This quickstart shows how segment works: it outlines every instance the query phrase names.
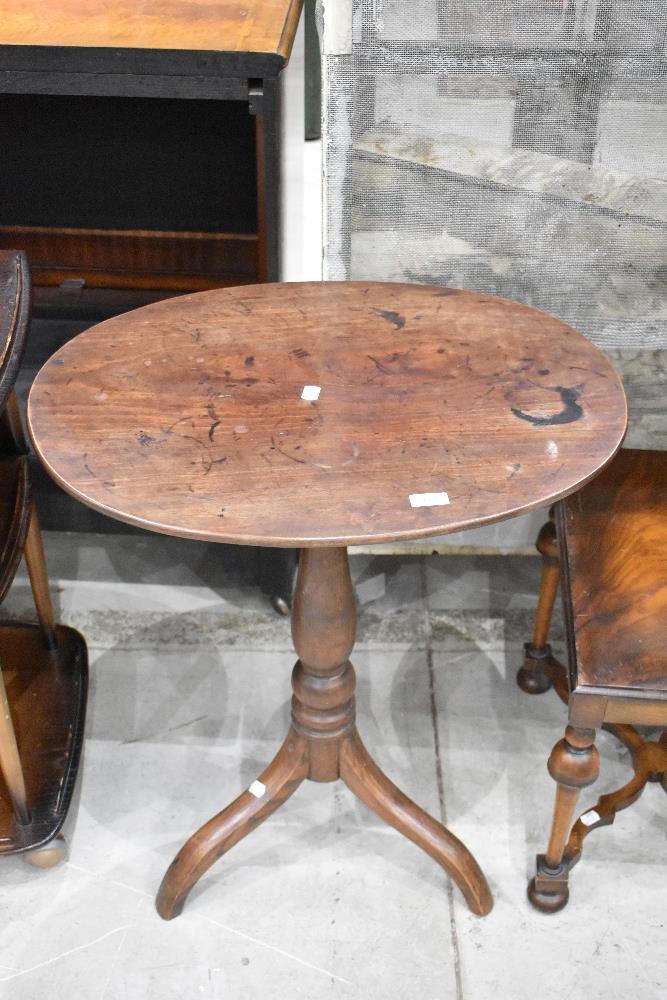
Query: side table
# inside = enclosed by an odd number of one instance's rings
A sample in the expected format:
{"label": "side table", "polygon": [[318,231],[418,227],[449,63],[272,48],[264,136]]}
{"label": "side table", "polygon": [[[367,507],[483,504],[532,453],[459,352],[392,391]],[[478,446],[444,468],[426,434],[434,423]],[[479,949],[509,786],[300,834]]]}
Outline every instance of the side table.
{"label": "side table", "polygon": [[346,545],[430,536],[499,520],[562,498],[596,474],[618,450],[627,424],[622,383],[602,352],[569,326],[530,307],[484,294],[430,286],[371,283],[271,284],[205,292],[151,305],[85,331],[55,354],[36,378],[29,401],[29,423],[36,450],[55,481],[79,499],[113,517],[163,533],[212,541],[302,548],[291,629],[298,658],[293,674],[292,724],[279,753],[253,784],[188,840],[165,875],[157,900],[159,914],[168,920],[180,913],[191,887],[215,861],[279,807],[304,780],[343,781],[369,807],[431,855],[453,877],[474,913],[488,914],[493,902],[485,877],[464,844],[405,796],[379,769],[362,744],[355,723],[355,674],[349,659],[355,640],[356,616]]}

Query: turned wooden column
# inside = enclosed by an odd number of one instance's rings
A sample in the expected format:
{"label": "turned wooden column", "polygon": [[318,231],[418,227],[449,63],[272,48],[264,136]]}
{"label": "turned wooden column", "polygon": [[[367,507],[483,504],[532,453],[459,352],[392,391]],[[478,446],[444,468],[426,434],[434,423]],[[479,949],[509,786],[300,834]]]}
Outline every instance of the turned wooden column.
{"label": "turned wooden column", "polygon": [[308,739],[309,747],[309,778],[318,781],[334,781],[340,776],[339,755],[341,741],[354,731],[356,675],[349,659],[355,640],[357,618],[346,548],[312,548],[301,552],[293,609],[292,633],[296,651],[299,657],[292,675],[292,720],[294,728]]}
{"label": "turned wooden column", "polygon": [[594,744],[595,730],[568,726],[564,738],[555,745],[549,758],[548,767],[551,776],[558,784],[548,847],[545,855],[537,855],[537,875],[528,885],[528,895],[533,905],[546,912],[554,912],[564,907],[569,899],[568,880],[570,866],[564,859],[564,853],[571,827],[574,813],[581,789],[593,783],[599,775],[599,754]]}

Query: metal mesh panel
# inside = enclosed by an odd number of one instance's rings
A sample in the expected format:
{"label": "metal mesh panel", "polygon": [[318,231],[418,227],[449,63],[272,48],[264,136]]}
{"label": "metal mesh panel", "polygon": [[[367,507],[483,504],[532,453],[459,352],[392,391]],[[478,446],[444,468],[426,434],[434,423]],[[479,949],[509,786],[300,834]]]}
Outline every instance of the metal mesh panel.
{"label": "metal mesh panel", "polygon": [[[667,447],[667,398],[665,270],[667,215],[667,84],[665,48],[667,0],[411,0],[353,0],[345,15],[352,20],[347,43],[325,48],[326,276],[432,282],[478,289],[524,301],[564,318],[606,349],[624,374],[631,404],[630,444],[647,447]],[[328,2],[323,17],[337,16]]]}

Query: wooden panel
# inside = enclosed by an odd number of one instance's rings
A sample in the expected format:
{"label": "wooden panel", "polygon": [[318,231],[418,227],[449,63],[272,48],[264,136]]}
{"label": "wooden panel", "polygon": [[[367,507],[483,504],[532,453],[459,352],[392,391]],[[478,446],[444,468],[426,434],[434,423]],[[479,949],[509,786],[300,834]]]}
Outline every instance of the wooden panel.
{"label": "wooden panel", "polygon": [[639,725],[644,726],[667,726],[667,700],[659,701],[640,701],[635,699],[623,697],[619,698],[614,697],[608,700],[605,715],[605,722]]}
{"label": "wooden panel", "polygon": [[79,278],[92,287],[139,288],[160,288],[189,291],[251,282],[257,279],[258,257],[258,237],[253,235],[169,232],[132,232],[116,230],[54,229],[43,227],[4,227],[0,228],[0,247],[18,246],[28,254],[35,285],[57,285],[68,279]]}
{"label": "wooden panel", "polygon": [[37,0],[3,0],[0,24],[0,45],[63,46],[142,49],[191,50],[231,52],[273,52],[286,60],[289,56],[302,0],[245,0],[236,4],[219,0],[149,0],[139,3],[134,0],[50,0],[46,4]]}
{"label": "wooden panel", "polygon": [[[564,593],[570,597],[565,602],[571,653],[576,651],[576,686],[639,689],[667,694],[667,452],[623,450],[597,479],[559,506],[558,521]],[[629,715],[622,715],[623,721],[630,721]]]}
{"label": "wooden panel", "polygon": [[646,689],[622,689],[607,687],[580,687],[570,696],[569,709],[569,723],[580,728],[596,729],[607,723],[617,723],[638,726],[667,726],[667,699],[657,699],[654,691]]}

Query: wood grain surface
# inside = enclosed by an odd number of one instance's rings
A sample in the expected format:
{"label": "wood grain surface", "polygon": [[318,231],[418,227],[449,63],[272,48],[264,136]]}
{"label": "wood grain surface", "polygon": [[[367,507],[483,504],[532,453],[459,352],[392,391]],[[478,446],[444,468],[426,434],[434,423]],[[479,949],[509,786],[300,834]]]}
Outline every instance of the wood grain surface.
{"label": "wood grain surface", "polygon": [[[597,473],[618,450],[626,427],[626,403],[620,379],[604,355],[575,329],[530,307],[484,294],[431,286],[352,282],[261,285],[210,291],[157,303],[93,327],[65,345],[39,372],[29,399],[29,423],[35,448],[53,477],[73,496],[113,517],[164,533],[217,541],[292,546],[356,544],[439,534],[506,518],[569,494]],[[449,505],[412,507],[411,494],[448,493]],[[302,390],[311,384],[321,388],[317,401],[302,400]]]}
{"label": "wood grain surface", "polygon": [[[581,686],[642,690],[667,700],[667,452],[627,450],[622,451],[595,481],[564,503],[559,512],[559,534],[561,541],[561,569],[564,579],[570,651],[575,657],[575,684]],[[635,721],[628,712],[622,721]]]}
{"label": "wood grain surface", "polygon": [[47,4],[33,0],[3,0],[0,22],[0,45],[60,46],[141,49],[193,50],[235,52],[260,52],[275,53],[286,61],[289,55],[301,7],[301,0],[150,0],[50,0]]}

